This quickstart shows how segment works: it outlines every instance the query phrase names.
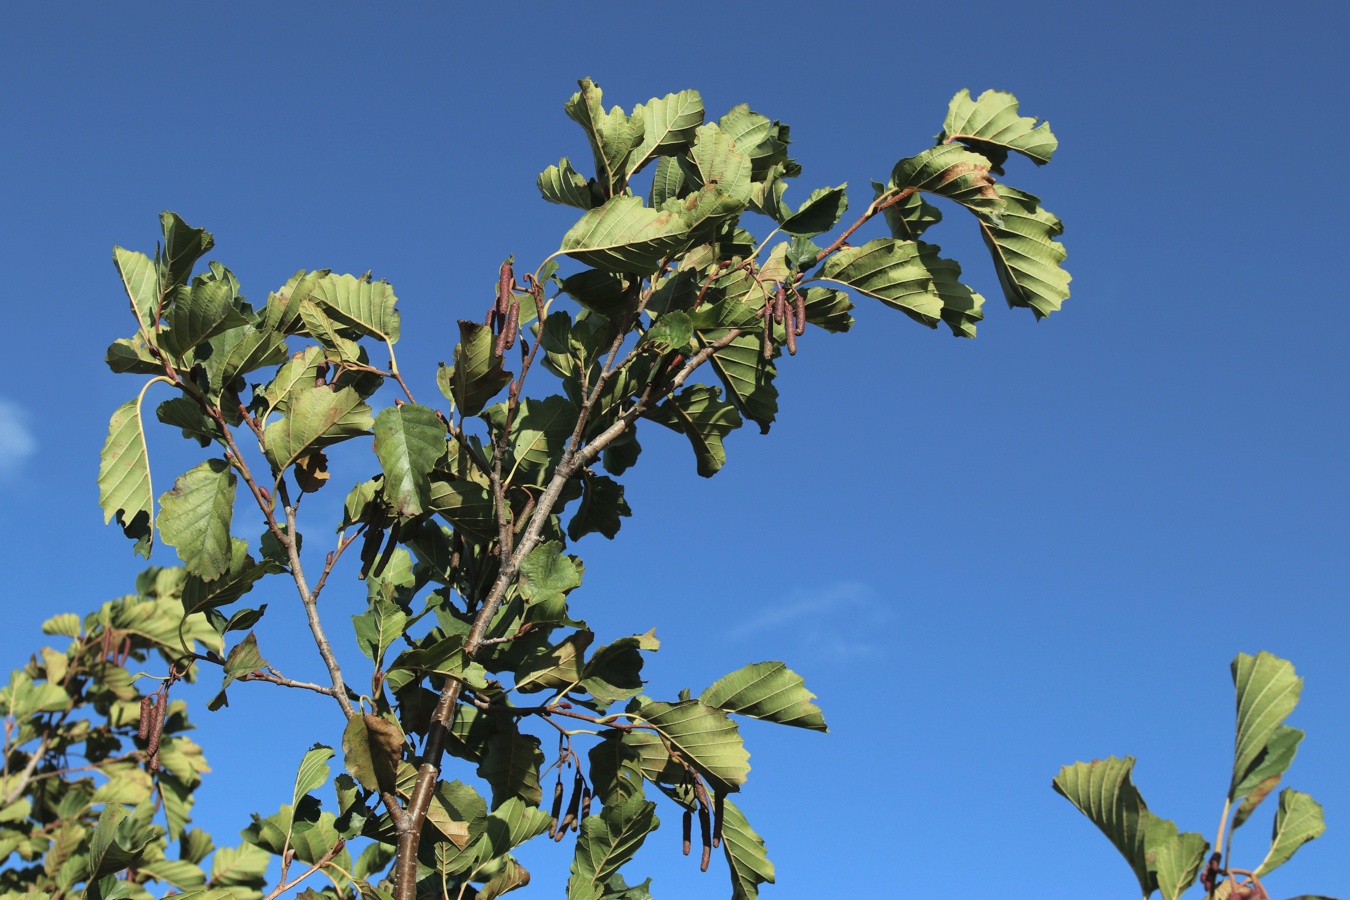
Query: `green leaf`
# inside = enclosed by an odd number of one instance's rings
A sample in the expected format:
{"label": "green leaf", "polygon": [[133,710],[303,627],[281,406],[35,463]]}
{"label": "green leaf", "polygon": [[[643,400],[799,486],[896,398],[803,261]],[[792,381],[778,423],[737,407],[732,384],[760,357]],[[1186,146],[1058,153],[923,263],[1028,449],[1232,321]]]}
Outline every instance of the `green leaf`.
{"label": "green leaf", "polygon": [[1286,787],[1279,796],[1279,804],[1274,823],[1270,851],[1254,873],[1258,877],[1271,871],[1288,861],[1303,844],[1322,835],[1326,829],[1321,805],[1305,794]]}
{"label": "green leaf", "polygon": [[277,365],[288,361],[287,349],[282,334],[250,324],[223,332],[210,339],[211,355],[203,361],[212,393],[217,396],[241,376],[266,366]]}
{"label": "green leaf", "polygon": [[687,243],[690,224],[683,212],[673,208],[652,209],[644,206],[641,198],[629,195],[618,195],[586,213],[563,237],[560,251],[585,264],[604,271],[649,275],[657,272],[663,259],[674,255]]}
{"label": "green leaf", "polygon": [[1269,740],[1259,756],[1254,761],[1239,785],[1233,791],[1234,798],[1243,798],[1234,817],[1232,826],[1234,830],[1241,825],[1278,783],[1293,761],[1299,744],[1304,736],[1304,731],[1281,724]]}
{"label": "green leaf", "polygon": [[683,311],[675,310],[662,315],[652,325],[642,337],[641,345],[645,349],[650,349],[661,355],[685,350],[693,334],[693,327],[689,316]]}
{"label": "green leaf", "polygon": [[105,525],[115,516],[127,537],[137,540],[137,552],[148,558],[153,538],[153,497],[148,455],[140,409],[143,392],[137,398],[122,405],[112,415],[106,440],[101,453],[98,479],[100,502],[105,514]]}
{"label": "green leaf", "polygon": [[[767,433],[776,417],[778,409],[778,390],[774,383],[777,373],[773,360],[764,360],[760,333],[755,332],[741,335],[713,353],[710,360],[713,369],[726,389],[728,399],[732,401],[740,413],[758,425],[762,434]],[[697,337],[701,348],[705,348],[726,335],[725,330],[699,331]],[[727,304],[740,303],[728,299]]]}
{"label": "green leaf", "polygon": [[87,870],[84,880],[91,882],[96,881],[104,876],[117,873],[136,863],[141,859],[150,840],[162,834],[158,829],[146,829],[119,804],[109,803],[104,806],[90,840]]}
{"label": "green leaf", "polygon": [[556,166],[550,166],[538,176],[537,185],[544,199],[549,202],[576,207],[585,210],[591,209],[595,204],[586,178],[576,171],[568,158],[563,157]]}
{"label": "green leaf", "polygon": [[[526,484],[544,485],[550,475],[575,427],[578,415],[577,409],[568,398],[560,395],[554,395],[543,398],[522,398],[514,421],[509,442],[513,467],[518,471],[513,482],[520,483],[520,475],[524,475]],[[501,415],[492,415],[493,427],[502,427]],[[499,413],[504,414],[504,407],[493,407]]]}
{"label": "green leaf", "polygon": [[1146,898],[1157,887],[1156,878],[1149,868],[1146,852],[1146,831],[1156,816],[1149,812],[1141,796],[1131,780],[1134,758],[1111,758],[1063,767],[1053,781],[1053,788],[1072,803],[1103,832],[1131,866]]}
{"label": "green leaf", "polygon": [[435,464],[446,451],[446,426],[433,409],[415,404],[404,404],[383,409],[374,420],[374,449],[384,474],[384,493],[398,516],[408,518],[421,515],[430,503],[430,476]]}
{"label": "green leaf", "polygon": [[778,163],[784,166],[783,177],[793,177],[800,171],[800,167],[790,161],[786,155],[788,127],[750,110],[748,104],[740,104],[719,119],[717,124],[722,131],[735,142],[737,149],[752,160],[752,180],[761,182],[767,173]]}
{"label": "green leaf", "polygon": [[999,222],[980,221],[983,237],[992,257],[1008,306],[1031,308],[1037,320],[1057,311],[1068,297],[1070,275],[1060,267],[1067,255],[1062,245],[1053,240],[1063,232],[1062,221],[1039,205],[1039,198],[1000,184],[994,187],[1005,204]]}
{"label": "green leaf", "polygon": [[203,229],[193,228],[174,212],[166,211],[159,216],[164,240],[161,261],[164,268],[162,280],[168,286],[186,284],[197,261],[214,246],[213,236]]}
{"label": "green leaf", "polygon": [[748,763],[749,755],[745,749],[736,724],[723,711],[706,706],[696,700],[673,703],[657,702],[646,704],[638,709],[637,715],[658,730],[679,752],[683,758],[700,772],[718,792],[734,792],[744,783],[750,768]]}
{"label": "green leaf", "polygon": [[572,96],[564,106],[566,114],[583,127],[592,148],[597,178],[606,196],[612,196],[621,190],[626,180],[627,161],[631,152],[642,142],[645,133],[644,119],[640,106],[631,117],[616,105],[610,112],[604,111],[601,88],[587,77],[579,81],[580,91]]}
{"label": "green leaf", "polygon": [[895,165],[888,187],[894,190],[913,189],[945,197],[962,204],[985,220],[996,221],[1004,206],[1004,201],[996,190],[994,181],[990,174],[990,160],[955,144],[943,144],[912,157],[903,159]]}
{"label": "green leaf", "polygon": [[330,770],[327,762],[335,755],[333,748],[320,744],[316,744],[303,755],[297,774],[293,792],[292,805],[297,807],[303,797],[326,783]]}
{"label": "green leaf", "polygon": [[534,693],[544,689],[556,690],[570,688],[578,684],[582,679],[583,654],[595,638],[592,632],[582,629],[569,634],[565,639],[529,659],[515,671],[515,690],[523,694]]}
{"label": "green leaf", "polygon": [[397,299],[390,284],[383,280],[373,281],[348,274],[340,275],[326,274],[315,282],[311,290],[310,299],[322,307],[329,317],[352,329],[362,336],[372,336],[389,344],[398,342],[400,328],[400,314],[394,309]]}
{"label": "green leaf", "polygon": [[71,613],[63,613],[48,619],[42,623],[41,629],[44,634],[71,637],[77,637],[81,630],[80,619],[78,615]]}
{"label": "green leaf", "polygon": [[820,710],[812,701],[816,696],[805,688],[803,679],[781,662],[774,661],[748,665],[719,679],[699,696],[699,702],[725,711],[770,721],[824,732],[828,730]]}
{"label": "green leaf", "polygon": [[1195,833],[1178,833],[1177,825],[1169,820],[1153,817],[1147,826],[1145,837],[1145,858],[1149,871],[1153,873],[1164,900],[1175,900],[1193,884],[1205,860],[1209,845],[1202,835]]}
{"label": "green leaf", "polygon": [[433,643],[428,647],[404,651],[390,664],[387,679],[392,689],[396,690],[411,679],[396,676],[397,671],[426,674],[436,673],[460,680],[470,687],[480,690],[486,688],[486,672],[482,665],[469,660],[463,651],[463,634],[454,634]]}
{"label": "green leaf", "polygon": [[832,333],[846,332],[853,326],[854,320],[850,313],[854,306],[844,292],[823,288],[809,288],[805,295],[805,306],[808,322]]}
{"label": "green leaf", "polygon": [[30,676],[21,670],[13,670],[9,685],[0,690],[0,709],[16,720],[22,720],[36,713],[49,712],[64,712],[73,705],[70,696],[59,685],[46,682],[35,684]]}
{"label": "green leaf", "polygon": [[686,176],[696,176],[698,186],[714,186],[726,194],[714,215],[718,216],[734,214],[746,208],[751,198],[752,165],[749,157],[738,149],[736,142],[715,124],[710,123],[697,128],[695,143],[691,153],[693,170],[686,169]]}
{"label": "green leaf", "polygon": [[253,632],[249,632],[241,642],[231,649],[225,661],[223,669],[224,678],[222,686],[222,691],[230,685],[237,677],[262,669],[267,665],[267,661],[262,657],[258,648],[256,637]]}
{"label": "green leaf", "polygon": [[934,245],[918,242],[917,260],[927,271],[932,280],[932,291],[938,295],[942,302],[941,318],[957,337],[976,337],[976,323],[983,319],[982,307],[985,299],[960,281],[961,269],[958,263],[938,256],[939,248]]}
{"label": "green leaf", "polygon": [[212,858],[211,875],[211,884],[224,888],[251,888],[258,890],[266,884],[265,877],[271,858],[265,849],[248,843],[244,843],[236,848],[224,847],[217,849]]}
{"label": "green leaf", "polygon": [[500,856],[531,839],[547,831],[552,820],[547,812],[532,805],[517,797],[511,797],[488,815],[487,834],[494,856]]}
{"label": "green leaf", "polygon": [[327,385],[298,389],[292,394],[286,413],[279,421],[269,424],[264,431],[267,457],[278,470],[285,469],[312,448],[318,448],[370,432],[373,423],[369,408],[354,388],[346,387],[336,390]]}
{"label": "green leaf", "polygon": [[829,231],[835,227],[848,207],[845,183],[835,187],[815,190],[795,212],[785,218],[780,224],[781,230],[789,234],[810,237]]}
{"label": "green leaf", "polygon": [[497,525],[493,502],[488,488],[475,482],[434,480],[430,484],[430,500],[427,508],[445,518],[469,538],[482,542],[491,541],[497,537]]}
{"label": "green leaf", "polygon": [[494,335],[489,327],[475,322],[459,320],[460,340],[454,351],[455,364],[450,375],[451,389],[455,404],[463,416],[476,416],[492,398],[511,381],[511,374],[503,369],[501,359],[494,354]]}
{"label": "green leaf", "polygon": [[621,525],[621,518],[632,516],[632,512],[624,496],[624,487],[607,476],[586,473],[582,481],[583,493],[581,503],[569,522],[567,532],[569,540],[576,541],[586,534],[597,532],[610,539],[614,538]]}
{"label": "green leaf", "polygon": [[644,686],[640,676],[644,662],[641,651],[653,652],[659,650],[660,644],[653,629],[644,634],[621,638],[598,649],[586,663],[581,672],[580,686],[593,696],[602,709],[616,702],[637,696]]}
{"label": "green leaf", "polygon": [[147,374],[156,375],[164,372],[163,365],[151,355],[143,336],[139,333],[131,339],[116,339],[108,348],[105,355],[105,361],[112,372],[120,374],[125,373]]}
{"label": "green leaf", "polygon": [[581,585],[583,570],[578,559],[562,554],[563,544],[558,541],[549,541],[540,544],[521,560],[519,568],[519,587],[521,595],[526,601],[540,601],[556,595],[564,594]]}
{"label": "green leaf", "polygon": [[661,98],[653,98],[636,109],[635,114],[640,112],[643,125],[643,138],[629,160],[626,177],[632,176],[654,158],[662,156],[678,156],[689,146],[704,118],[704,107],[700,93],[691,89],[669,94]]}
{"label": "green leaf", "polygon": [[158,267],[144,254],[115,246],[113,250],[113,260],[124,288],[141,325],[148,331],[153,330],[161,296],[161,286]]}
{"label": "green leaf", "polygon": [[353,330],[344,327],[328,315],[327,309],[310,298],[300,302],[298,309],[300,320],[303,325],[303,331],[313,337],[328,351],[326,355],[336,360],[353,363],[359,361],[362,352]]}
{"label": "green leaf", "polygon": [[758,900],[758,884],[775,882],[775,868],[767,856],[764,841],[751,827],[743,814],[736,805],[724,798],[723,847],[730,873],[734,900]]}
{"label": "green leaf", "polygon": [[734,405],[722,400],[720,389],[703,385],[695,385],[685,389],[650,412],[648,417],[687,436],[694,450],[699,475],[711,478],[725,463],[726,457],[723,440],[728,433],[741,426],[742,420]]}
{"label": "green leaf", "polygon": [[586,817],[581,824],[567,889],[568,900],[599,900],[606,895],[605,884],[640,848],[648,835],[659,827],[660,821],[654,814],[656,804],[634,795],[618,805],[604,807],[599,814]]}
{"label": "green leaf", "polygon": [[539,737],[519,732],[514,720],[505,719],[496,725],[486,744],[484,755],[477,769],[477,774],[491,785],[493,807],[498,808],[509,799],[517,798],[535,807],[541,803],[540,768],[544,760]]}
{"label": "green leaf", "polygon": [[660,209],[670,200],[680,197],[683,193],[687,193],[684,170],[677,159],[669,157],[661,157],[657,162],[649,195],[649,206],[654,209]]}
{"label": "green leaf", "polygon": [[172,356],[181,358],[189,351],[215,335],[227,330],[247,325],[249,321],[235,308],[235,297],[228,282],[219,281],[199,282],[190,287],[181,287],[177,290],[174,302],[165,314],[166,330],[159,335],[159,345]]}
{"label": "green leaf", "polygon": [[185,860],[176,860],[162,859],[151,863],[138,866],[137,871],[145,873],[157,880],[171,886],[181,892],[202,888],[206,881],[206,875],[197,865]]}
{"label": "green leaf", "polygon": [[968,90],[964,89],[953,97],[942,131],[938,136],[939,143],[961,142],[970,149],[988,158],[993,172],[1001,175],[1009,151],[1017,151],[1039,166],[1049,162],[1058,144],[1047,122],[1038,123],[1035,118],[1018,116],[1018,100],[1010,93],[988,90],[973,101]]}
{"label": "green leaf", "polygon": [[[933,225],[940,221],[942,217],[941,210],[926,201],[922,193],[916,191],[898,202],[888,206],[882,211],[893,238],[904,240],[917,240]],[[886,185],[873,181],[874,199],[880,200],[890,191]]]}
{"label": "green leaf", "polygon": [[285,334],[293,334],[300,330],[303,324],[299,317],[300,304],[309,299],[314,287],[320,279],[328,275],[330,270],[322,270],[311,272],[300,270],[290,277],[284,285],[275,292],[269,295],[263,323],[265,328]]}
{"label": "green leaf", "polygon": [[370,607],[365,613],[352,617],[359,648],[372,661],[377,669],[382,668],[384,654],[401,636],[408,623],[408,615],[393,602],[382,597],[372,598]]}
{"label": "green leaf", "polygon": [[256,582],[269,573],[283,570],[275,563],[265,559],[260,563],[247,554],[247,541],[232,537],[230,563],[227,571],[215,581],[207,582],[196,576],[189,575],[183,588],[182,597],[183,607],[190,612],[198,612],[232,603],[248,592]]}
{"label": "green leaf", "polygon": [[914,242],[880,238],[858,247],[845,248],[827,259],[822,272],[823,278],[844,284],[900,310],[921,323],[934,328],[940,320],[944,305],[942,296],[935,291],[933,277],[920,259],[920,246]]}
{"label": "green leaf", "polygon": [[229,570],[232,554],[230,530],[236,490],[236,476],[225,459],[210,459],[186,472],[176,480],[173,488],[161,496],[160,534],[164,542],[174,547],[189,573],[207,582],[215,581]]}
{"label": "green leaf", "polygon": [[204,413],[197,402],[185,396],[178,396],[162,402],[156,409],[156,416],[162,423],[180,428],[184,437],[195,440],[204,448],[221,436],[218,424]]}
{"label": "green leaf", "polygon": [[[1238,654],[1231,666],[1237,701],[1237,726],[1233,772],[1229,794],[1230,801],[1240,799],[1237,789],[1247,778],[1270,741],[1277,736],[1280,726],[1299,701],[1303,680],[1296,675],[1293,664],[1262,650],[1257,656]],[[1280,735],[1284,741],[1290,740],[1287,734]]]}

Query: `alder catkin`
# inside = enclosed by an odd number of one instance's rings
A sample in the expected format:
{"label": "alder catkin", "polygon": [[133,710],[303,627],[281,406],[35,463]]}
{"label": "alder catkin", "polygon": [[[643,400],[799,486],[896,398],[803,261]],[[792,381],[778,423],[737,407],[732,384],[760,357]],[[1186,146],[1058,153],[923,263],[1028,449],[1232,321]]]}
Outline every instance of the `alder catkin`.
{"label": "alder catkin", "polygon": [[589,786],[585,786],[583,790],[581,808],[579,819],[583,820],[589,816],[593,795]]}
{"label": "alder catkin", "polygon": [[690,855],[691,849],[692,819],[692,811],[686,807],[683,812],[682,821],[682,851],[685,856]]}
{"label": "alder catkin", "polygon": [[781,282],[777,286],[775,293],[774,304],[774,322],[780,324],[784,322],[787,307],[785,290]]}
{"label": "alder catkin", "polygon": [[502,315],[507,315],[511,297],[511,292],[514,281],[512,258],[508,258],[501,266],[499,272],[499,281],[495,307],[495,311]]}
{"label": "alder catkin", "polygon": [[724,815],[724,807],[725,795],[719,792],[714,796],[714,811],[713,834],[712,844],[714,848],[720,847],[723,835]]}
{"label": "alder catkin", "polygon": [[805,333],[806,319],[805,301],[803,296],[800,291],[794,291],[795,299],[795,334],[799,336]]}
{"label": "alder catkin", "polygon": [[549,831],[549,837],[553,839],[557,838],[559,827],[559,818],[561,814],[564,795],[564,789],[560,776],[555,784],[553,800],[550,812],[551,821]]}
{"label": "alder catkin", "polygon": [[700,872],[708,871],[711,853],[711,829],[709,812],[707,805],[699,804],[699,815],[702,849],[700,864]]}
{"label": "alder catkin", "polygon": [[515,346],[519,326],[520,304],[518,300],[510,304],[509,311],[506,322],[504,333],[506,337],[505,349],[509,349]]}
{"label": "alder catkin", "polygon": [[152,771],[158,769],[158,755],[167,708],[168,693],[166,689],[162,688],[156,696],[156,701],[151,713],[147,738],[147,753],[150,758],[150,767]]}
{"label": "alder catkin", "polygon": [[138,731],[138,738],[142,740],[146,740],[148,736],[153,708],[155,704],[155,695],[151,694],[143,697],[140,702],[140,715]]}

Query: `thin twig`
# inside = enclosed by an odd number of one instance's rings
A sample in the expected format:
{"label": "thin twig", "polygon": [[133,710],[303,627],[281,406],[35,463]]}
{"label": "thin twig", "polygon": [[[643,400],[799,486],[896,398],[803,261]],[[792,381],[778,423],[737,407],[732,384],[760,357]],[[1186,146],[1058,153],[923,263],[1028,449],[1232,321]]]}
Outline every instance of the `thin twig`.
{"label": "thin twig", "polygon": [[259,670],[239,676],[237,680],[242,681],[261,681],[285,687],[303,689],[333,697],[333,688],[312,683],[297,681],[283,677],[274,669],[268,666],[265,671]]}

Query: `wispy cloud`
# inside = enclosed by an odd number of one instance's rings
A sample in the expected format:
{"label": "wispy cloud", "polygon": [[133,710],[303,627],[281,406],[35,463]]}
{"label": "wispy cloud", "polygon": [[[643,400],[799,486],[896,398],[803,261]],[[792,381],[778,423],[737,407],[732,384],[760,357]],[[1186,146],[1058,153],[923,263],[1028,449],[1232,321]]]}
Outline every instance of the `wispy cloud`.
{"label": "wispy cloud", "polygon": [[814,635],[842,630],[852,634],[875,628],[890,620],[894,614],[870,586],[855,582],[840,582],[815,589],[797,589],[771,608],[765,610],[727,631],[726,637],[737,640],[789,627],[810,626]]}
{"label": "wispy cloud", "polygon": [[27,413],[18,405],[0,397],[0,476],[7,479],[15,476],[23,465],[37,450],[36,440],[27,424]]}

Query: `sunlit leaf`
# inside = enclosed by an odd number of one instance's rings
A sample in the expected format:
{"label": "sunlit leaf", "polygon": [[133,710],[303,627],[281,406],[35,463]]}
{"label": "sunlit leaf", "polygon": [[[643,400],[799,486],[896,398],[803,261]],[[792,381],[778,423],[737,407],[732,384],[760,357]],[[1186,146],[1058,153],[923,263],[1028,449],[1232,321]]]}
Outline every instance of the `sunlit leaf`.
{"label": "sunlit leaf", "polygon": [[991,160],[991,170],[996,174],[1003,174],[1002,168],[1009,151],[1017,151],[1039,166],[1049,162],[1058,144],[1047,122],[1038,123],[1035,118],[1018,116],[1018,100],[1010,93],[987,89],[976,101],[972,99],[968,90],[964,89],[952,98],[942,132],[937,136],[940,143],[958,141]]}
{"label": "sunlit leaf", "polygon": [[161,513],[158,526],[164,542],[174,547],[190,573],[207,582],[214,581],[229,570],[232,556],[230,529],[236,490],[236,476],[225,459],[211,459],[191,469],[176,480],[173,488],[160,497]]}
{"label": "sunlit leaf", "polygon": [[828,731],[820,710],[812,701],[816,696],[805,688],[803,679],[781,662],[773,661],[748,665],[719,679],[700,695],[699,701],[705,705],[735,713],[778,723],[820,731]]}
{"label": "sunlit leaf", "polygon": [[430,503],[430,478],[433,467],[446,450],[446,425],[432,409],[414,404],[404,404],[383,409],[374,420],[374,449],[384,473],[384,492],[395,513],[402,517],[420,516]]}
{"label": "sunlit leaf", "polygon": [[137,551],[148,558],[153,536],[153,496],[148,454],[138,398],[121,405],[112,415],[106,440],[101,454],[98,481],[101,505],[104,511],[106,525],[115,515],[126,536],[138,541]]}
{"label": "sunlit leaf", "polygon": [[[1245,780],[1269,743],[1279,732],[1279,728],[1298,702],[1303,682],[1296,674],[1293,664],[1262,650],[1256,657],[1238,653],[1231,666],[1237,701],[1237,723],[1233,772],[1229,794],[1230,801],[1239,799],[1237,789]],[[1290,739],[1287,732],[1281,735],[1286,742]]]}
{"label": "sunlit leaf", "polygon": [[1321,805],[1306,794],[1287,788],[1280,793],[1279,804],[1274,823],[1270,851],[1254,873],[1258,877],[1271,871],[1288,861],[1303,844],[1322,835],[1326,828]]}

